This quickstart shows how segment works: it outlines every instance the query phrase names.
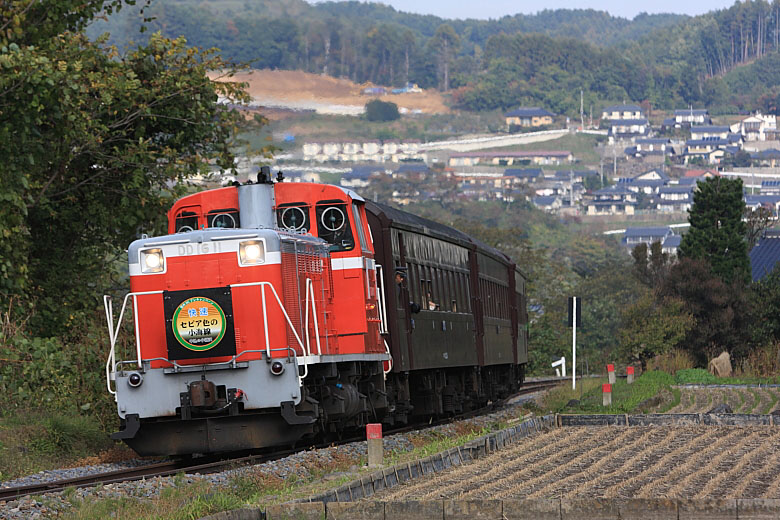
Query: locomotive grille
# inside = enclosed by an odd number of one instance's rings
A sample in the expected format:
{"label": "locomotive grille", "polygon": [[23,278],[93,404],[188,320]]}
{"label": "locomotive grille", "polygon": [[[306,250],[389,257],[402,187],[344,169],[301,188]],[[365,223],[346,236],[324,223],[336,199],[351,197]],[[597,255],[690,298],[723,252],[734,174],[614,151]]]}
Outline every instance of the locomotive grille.
{"label": "locomotive grille", "polygon": [[[324,266],[328,256],[326,246],[303,242],[293,239],[283,240],[281,242],[282,277],[283,289],[283,302],[292,323],[301,338],[305,343],[303,327],[305,321],[306,279],[311,279],[314,283],[314,293],[318,314],[319,329],[324,332],[326,325],[324,315],[323,277],[326,272]],[[297,342],[293,333],[288,326],[287,331],[288,346],[297,346]],[[313,329],[311,317],[309,326]]]}

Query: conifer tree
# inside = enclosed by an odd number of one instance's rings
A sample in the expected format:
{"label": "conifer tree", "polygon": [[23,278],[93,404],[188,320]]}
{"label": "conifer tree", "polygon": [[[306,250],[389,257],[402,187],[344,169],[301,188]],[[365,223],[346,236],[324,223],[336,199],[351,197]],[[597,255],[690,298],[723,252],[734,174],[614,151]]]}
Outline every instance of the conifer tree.
{"label": "conifer tree", "polygon": [[745,209],[741,179],[729,179],[715,177],[698,183],[698,188],[694,195],[694,205],[689,211],[690,229],[683,239],[679,249],[679,257],[706,260],[710,265],[713,272],[728,284],[735,282],[746,285],[750,279],[750,265],[745,238],[746,230],[742,217]]}

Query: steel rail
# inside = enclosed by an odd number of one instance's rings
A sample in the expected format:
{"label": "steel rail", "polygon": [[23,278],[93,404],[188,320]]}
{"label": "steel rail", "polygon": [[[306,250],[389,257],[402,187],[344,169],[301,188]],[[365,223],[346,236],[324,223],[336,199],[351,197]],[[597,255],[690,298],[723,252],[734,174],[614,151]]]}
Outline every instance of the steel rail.
{"label": "steel rail", "polygon": [[[181,460],[167,461],[107,472],[60,480],[7,488],[0,488],[0,501],[7,501],[31,495],[60,492],[68,488],[78,488],[132,481],[163,476],[175,475],[182,472],[206,474],[216,472],[233,467],[261,463],[282,458],[305,449],[316,448],[323,448],[333,445],[333,440],[319,444],[305,445],[295,449],[277,450],[268,454],[258,454],[226,458],[205,457],[195,460]],[[505,405],[509,400],[518,396],[550,388],[565,381],[558,379],[533,381],[520,388],[516,393],[502,400],[492,403],[485,407],[438,420],[388,429],[383,434],[390,435],[423,429],[473,417],[496,410]],[[343,444],[364,440],[363,435],[339,439],[335,444]],[[229,456],[223,453],[222,457]]]}

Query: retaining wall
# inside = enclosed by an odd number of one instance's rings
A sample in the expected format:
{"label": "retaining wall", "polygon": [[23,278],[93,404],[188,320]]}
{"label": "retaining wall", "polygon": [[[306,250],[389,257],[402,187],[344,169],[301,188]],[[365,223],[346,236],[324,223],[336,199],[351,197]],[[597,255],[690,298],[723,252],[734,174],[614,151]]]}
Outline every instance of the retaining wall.
{"label": "retaining wall", "polygon": [[431,475],[485,456],[532,434],[561,426],[666,426],[699,424],[704,425],[765,425],[780,426],[780,416],[749,414],[695,414],[594,415],[550,415],[530,419],[520,424],[473,440],[466,444],[423,459],[382,469],[335,489],[291,503],[271,506],[265,510],[247,508],[219,513],[201,520],[311,519],[378,520],[456,519],[471,520],[493,519],[500,520],[571,520],[587,518],[593,520],[660,519],[683,520],[703,519],[720,520],[759,520],[780,518],[780,499],[727,499],[723,500],[663,499],[547,499],[462,501],[452,500],[393,502],[361,501],[377,492],[421,476]]}
{"label": "retaining wall", "polygon": [[725,414],[690,413],[686,414],[643,414],[631,415],[627,414],[607,415],[557,415],[556,422],[557,427],[566,426],[663,426],[686,425],[735,425],[739,426],[758,425],[780,426],[780,416],[757,414]]}
{"label": "retaining wall", "polygon": [[391,502],[366,501],[347,503],[330,502],[294,503],[269,507],[264,513],[258,509],[242,509],[209,516],[208,520],[399,520],[596,520],[754,520],[776,519],[780,517],[780,499],[734,499],[712,500],[670,499],[527,499],[523,500],[479,500],[467,501],[447,500]]}

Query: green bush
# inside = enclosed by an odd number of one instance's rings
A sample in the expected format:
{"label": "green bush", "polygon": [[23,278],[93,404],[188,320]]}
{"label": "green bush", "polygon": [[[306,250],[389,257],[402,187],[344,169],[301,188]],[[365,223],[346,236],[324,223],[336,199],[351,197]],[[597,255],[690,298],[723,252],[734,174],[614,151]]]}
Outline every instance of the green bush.
{"label": "green bush", "polygon": [[374,99],[365,105],[365,116],[368,121],[378,121],[383,122],[396,120],[400,118],[400,114],[398,110],[398,106],[394,103],[390,102],[384,102],[378,99]]}
{"label": "green bush", "polygon": [[717,384],[719,379],[704,369],[696,368],[694,369],[684,369],[677,371],[675,378],[677,383],[682,384]]}

